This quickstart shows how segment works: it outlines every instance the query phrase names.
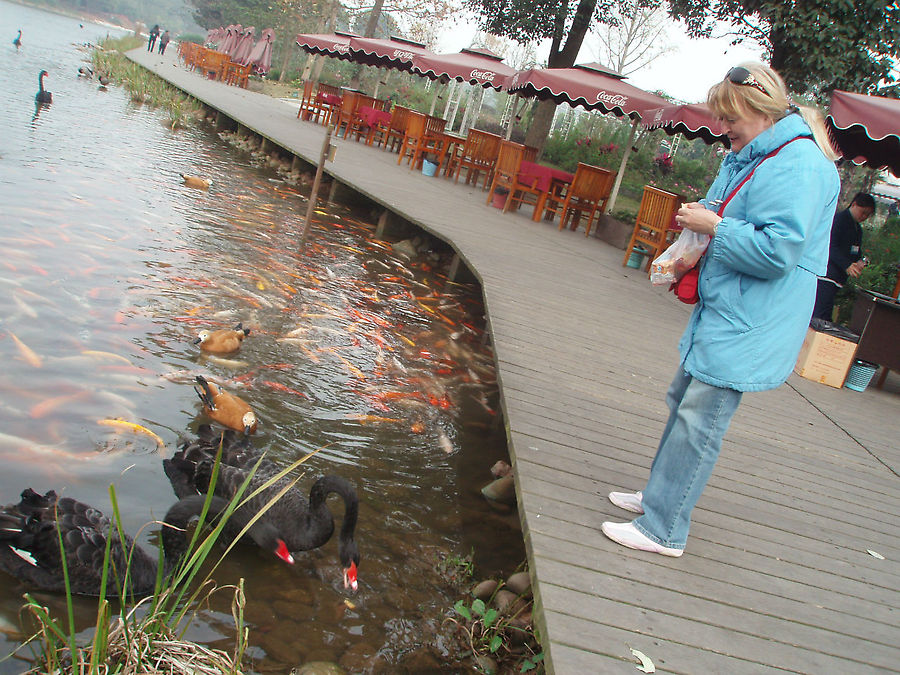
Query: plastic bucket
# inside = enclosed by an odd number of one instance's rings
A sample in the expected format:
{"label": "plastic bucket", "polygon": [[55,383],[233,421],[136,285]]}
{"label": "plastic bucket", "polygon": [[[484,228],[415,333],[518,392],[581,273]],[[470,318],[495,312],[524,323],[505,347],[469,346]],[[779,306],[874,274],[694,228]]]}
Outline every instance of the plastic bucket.
{"label": "plastic bucket", "polygon": [[430,161],[426,159],[427,160],[423,160],[422,169],[422,173],[426,176],[434,176],[438,168],[438,164]]}
{"label": "plastic bucket", "polygon": [[648,252],[644,249],[636,246],[632,251],[626,264],[627,267],[636,269],[640,268],[644,258]]}
{"label": "plastic bucket", "polygon": [[878,366],[870,363],[859,360],[855,360],[848,373],[844,386],[855,391],[861,392],[866,389],[877,370]]}
{"label": "plastic bucket", "polygon": [[508,192],[495,192],[492,198],[491,204],[494,208],[501,209],[501,210],[505,207],[508,196]]}

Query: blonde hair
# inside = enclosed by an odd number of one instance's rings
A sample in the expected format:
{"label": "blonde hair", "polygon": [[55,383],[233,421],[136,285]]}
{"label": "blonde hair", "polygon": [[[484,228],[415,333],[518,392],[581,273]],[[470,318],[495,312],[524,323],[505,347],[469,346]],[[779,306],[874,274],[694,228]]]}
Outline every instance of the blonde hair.
{"label": "blonde hair", "polygon": [[775,123],[795,110],[799,113],[812,131],[813,139],[826,157],[834,162],[839,156],[832,145],[821,113],[815,108],[793,105],[789,99],[785,83],[777,72],[764,64],[753,62],[738,64],[748,70],[757,83],[764,89],[765,93],[754,86],[734,83],[726,78],[709,89],[707,104],[716,115],[732,117],[745,115],[748,111],[763,114]]}

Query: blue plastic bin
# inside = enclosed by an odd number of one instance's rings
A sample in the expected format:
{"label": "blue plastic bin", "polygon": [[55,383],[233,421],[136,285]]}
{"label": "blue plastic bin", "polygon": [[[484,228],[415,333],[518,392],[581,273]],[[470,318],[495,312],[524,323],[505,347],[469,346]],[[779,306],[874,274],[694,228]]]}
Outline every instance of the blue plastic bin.
{"label": "blue plastic bin", "polygon": [[877,364],[873,364],[860,360],[855,360],[848,373],[844,386],[852,390],[860,392],[864,391],[870,383],[878,368]]}

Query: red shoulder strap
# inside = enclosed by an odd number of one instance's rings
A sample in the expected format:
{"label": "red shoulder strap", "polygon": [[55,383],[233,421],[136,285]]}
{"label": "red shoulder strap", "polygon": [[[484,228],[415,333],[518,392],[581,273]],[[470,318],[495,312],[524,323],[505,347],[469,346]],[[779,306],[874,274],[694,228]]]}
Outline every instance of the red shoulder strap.
{"label": "red shoulder strap", "polygon": [[810,138],[807,136],[798,136],[784,143],[776,148],[765,156],[757,163],[746,177],[739,183],[722,203],[718,209],[717,213],[721,218],[726,206],[741,188],[752,176],[756,169],[766,160],[774,156],[787,145],[795,141],[806,138]]}

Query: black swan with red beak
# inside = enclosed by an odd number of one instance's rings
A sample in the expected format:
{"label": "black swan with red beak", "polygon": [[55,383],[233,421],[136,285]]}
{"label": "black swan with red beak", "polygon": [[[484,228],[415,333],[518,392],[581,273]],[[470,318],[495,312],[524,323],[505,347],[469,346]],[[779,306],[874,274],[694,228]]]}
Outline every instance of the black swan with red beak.
{"label": "black swan with red beak", "polygon": [[[358,587],[357,571],[360,555],[353,535],[357,524],[359,503],[355,488],[349,481],[335,474],[320,477],[311,487],[308,500],[296,487],[292,487],[262,515],[258,522],[264,522],[274,528],[292,553],[319,548],[329,541],[334,531],[334,517],[325,500],[333,492],[344,500],[344,515],[339,534],[339,556],[343,571],[344,586],[355,592]],[[162,463],[178,498],[207,493],[216,454],[221,443],[222,459],[214,491],[217,496],[231,500],[263,454],[252,446],[249,438],[228,430],[221,434],[213,431],[208,425],[200,425],[197,440],[182,443],[180,452]],[[263,509],[292,479],[283,476],[235,512],[247,511],[242,517],[247,519]],[[263,457],[244,494],[249,495],[277,474],[282,469]]]}
{"label": "black swan with red beak", "polygon": [[[0,509],[0,569],[29,584],[46,591],[63,592],[65,587],[59,537],[63,540],[66,567],[72,592],[79,595],[98,596],[100,592],[107,538],[111,538],[109,569],[109,589],[121,588],[125,582],[124,575],[128,568],[128,589],[123,589],[128,597],[143,597],[153,592],[157,577],[157,556],[149,554],[135,544],[131,537],[120,538],[116,524],[101,512],[89,505],[68,497],[59,498],[53,490],[41,495],[29,488],[22,492],[20,503],[7,505]],[[187,539],[184,531],[190,521],[201,514],[205,498],[195,495],[178,500],[167,512],[161,536],[165,555],[164,575],[168,575],[187,551]],[[271,527],[264,523],[255,523],[247,533],[260,547],[271,551],[287,562],[293,562],[285,544]],[[213,518],[227,507],[227,502],[220,498],[212,498],[208,517]]]}

